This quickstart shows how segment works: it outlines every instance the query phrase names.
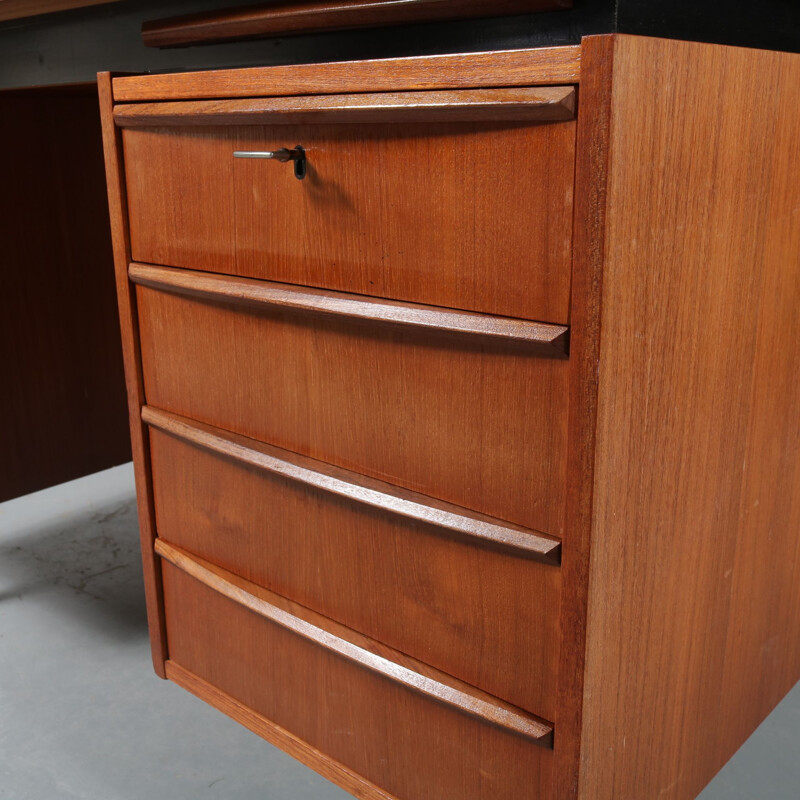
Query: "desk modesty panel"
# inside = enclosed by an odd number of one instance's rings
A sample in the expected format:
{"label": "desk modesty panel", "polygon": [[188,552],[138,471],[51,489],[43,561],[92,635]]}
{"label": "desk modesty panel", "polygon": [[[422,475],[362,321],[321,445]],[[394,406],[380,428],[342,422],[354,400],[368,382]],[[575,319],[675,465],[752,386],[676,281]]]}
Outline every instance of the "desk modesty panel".
{"label": "desk modesty panel", "polygon": [[694,797],[800,677],[800,192],[800,55],[607,34],[586,39],[577,47],[145,76],[98,76],[154,668],[363,799],[450,800]]}

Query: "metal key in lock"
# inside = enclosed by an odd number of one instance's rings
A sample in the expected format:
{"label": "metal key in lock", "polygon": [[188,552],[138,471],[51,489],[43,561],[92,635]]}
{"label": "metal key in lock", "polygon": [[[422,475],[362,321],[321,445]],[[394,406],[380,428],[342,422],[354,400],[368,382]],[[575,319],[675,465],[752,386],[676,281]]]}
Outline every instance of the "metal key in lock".
{"label": "metal key in lock", "polygon": [[298,145],[293,149],[283,148],[273,151],[234,151],[233,156],[237,158],[271,159],[283,162],[294,161],[294,176],[301,180],[306,176],[307,168],[305,149],[302,146]]}

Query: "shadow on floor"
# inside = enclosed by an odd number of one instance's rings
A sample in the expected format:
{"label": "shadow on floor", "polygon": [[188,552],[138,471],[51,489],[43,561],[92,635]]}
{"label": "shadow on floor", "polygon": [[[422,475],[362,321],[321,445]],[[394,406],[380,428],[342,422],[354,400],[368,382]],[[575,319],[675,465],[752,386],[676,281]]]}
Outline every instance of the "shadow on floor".
{"label": "shadow on floor", "polygon": [[31,599],[51,605],[61,613],[69,614],[94,627],[103,635],[119,641],[147,636],[147,631],[135,497],[129,496],[66,518],[40,520],[35,526],[15,525],[15,519],[4,519],[4,531],[0,538],[0,603]]}

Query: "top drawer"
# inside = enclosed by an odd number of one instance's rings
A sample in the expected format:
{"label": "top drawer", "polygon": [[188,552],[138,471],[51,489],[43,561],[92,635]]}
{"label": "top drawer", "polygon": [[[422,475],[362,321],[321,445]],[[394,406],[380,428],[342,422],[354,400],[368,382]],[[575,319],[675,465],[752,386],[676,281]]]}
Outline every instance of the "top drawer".
{"label": "top drawer", "polygon": [[[570,108],[560,104],[555,115],[535,98],[570,94],[571,88],[418,92],[393,95],[359,95],[355,110],[343,96],[194,103],[161,103],[118,108],[117,121],[123,129],[132,253],[136,261],[197,269],[557,323],[568,323],[575,125]],[[291,163],[233,157],[234,151],[270,151],[302,145],[307,157],[307,177],[297,180]],[[430,96],[447,96],[440,108]]]}

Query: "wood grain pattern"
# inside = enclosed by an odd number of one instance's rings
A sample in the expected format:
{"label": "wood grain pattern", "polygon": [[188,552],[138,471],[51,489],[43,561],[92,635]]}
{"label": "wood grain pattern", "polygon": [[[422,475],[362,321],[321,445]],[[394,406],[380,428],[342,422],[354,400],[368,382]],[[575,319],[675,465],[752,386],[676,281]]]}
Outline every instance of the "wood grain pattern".
{"label": "wood grain pattern", "polygon": [[501,89],[336,95],[297,97],[250,98],[241,100],[218,100],[124,104],[115,106],[114,119],[119,127],[157,127],[181,125],[200,125],[345,123],[492,121],[563,121],[575,118],[575,88],[570,86]]}
{"label": "wood grain pattern", "polygon": [[[179,439],[181,428],[172,423],[167,434],[152,426],[150,433],[158,535],[182,548],[518,706],[549,719],[554,719],[559,636],[559,568],[530,559],[523,550],[485,545],[484,540],[449,532],[437,524],[438,513],[430,523],[364,504],[359,499],[315,489],[235,459],[225,450],[204,449],[211,436],[196,422],[191,429],[204,435],[201,441]],[[246,442],[248,451],[272,449],[226,433],[225,441]],[[157,414],[146,406],[145,419],[152,421]],[[525,663],[525,670],[508,669],[509,664]]]}
{"label": "wood grain pattern", "polygon": [[[557,798],[575,798],[578,792],[584,696],[585,646],[591,546],[596,424],[606,202],[608,173],[608,147],[612,86],[614,37],[598,36],[584,39],[582,47],[585,68],[581,91],[580,121],[576,150],[576,191],[571,308],[571,324],[576,329],[571,345],[570,366],[566,512],[564,525],[571,546],[562,556],[561,642],[558,675],[558,728],[556,741],[553,795]],[[598,797],[604,794],[598,785]]]}
{"label": "wood grain pattern", "polygon": [[553,751],[539,746],[527,738],[484,723],[363,668],[276,625],[210,589],[164,561],[164,583],[171,658],[180,665],[280,727],[291,729],[295,736],[381,788],[392,797],[414,800],[451,796],[469,800],[519,800],[521,786],[531,798],[547,797]]}
{"label": "wood grain pattern", "polygon": [[116,308],[97,92],[93,83],[76,86],[0,91],[0,224],[2,292],[0,302],[0,502],[130,461],[123,369]]}
{"label": "wood grain pattern", "polygon": [[[539,124],[491,123],[344,125],[129,129],[123,130],[128,180],[132,250],[135,261],[215,272],[559,324],[568,323],[574,168],[575,122]],[[308,177],[297,181],[290,163],[233,158],[233,152],[274,150],[298,144],[306,149]]]}
{"label": "wood grain pattern", "polygon": [[117,294],[122,340],[122,350],[127,391],[130,430],[134,469],[149,632],[154,669],[160,677],[165,678],[164,663],[167,653],[167,647],[161,581],[160,564],[154,556],[155,526],[149,456],[146,440],[146,430],[140,416],[140,410],[144,400],[139,332],[135,298],[127,273],[131,257],[121,137],[113,122],[110,73],[99,73],[98,85],[105,165]]}
{"label": "wood grain pattern", "polygon": [[568,360],[533,355],[524,347],[470,341],[352,322],[211,303],[137,286],[145,390],[150,405],[553,536],[560,536],[563,524],[566,401]]}
{"label": "wood grain pattern", "polygon": [[581,787],[583,798],[693,798],[800,676],[800,350],[800,149],[800,56],[621,36],[614,45],[596,450]]}
{"label": "wood grain pattern", "polygon": [[166,290],[194,297],[261,307],[270,307],[381,324],[400,325],[459,335],[475,336],[542,347],[553,354],[563,354],[566,349],[569,328],[562,326],[458,311],[415,304],[384,301],[362,296],[307,288],[272,282],[259,281],[134,263],[129,266],[129,276],[135,284]]}
{"label": "wood grain pattern", "polygon": [[395,800],[392,796],[384,792],[375,785],[318,750],[285,729],[275,724],[211,684],[185,669],[172,660],[168,660],[165,665],[167,678],[249,729],[253,732],[341,787],[360,800]]}
{"label": "wood grain pattern", "polygon": [[540,746],[552,747],[552,725],[543,721],[376,641],[362,635],[278,595],[169,544],[160,538],[155,541],[155,551],[162,558],[207,587],[272,623],[305,640],[360,667],[458,712],[499,728],[508,733],[525,737]]}
{"label": "wood grain pattern", "polygon": [[194,444],[291,481],[419,522],[427,523],[476,540],[483,544],[510,550],[516,555],[537,558],[547,563],[558,564],[560,553],[560,540],[489,517],[378,481],[267,445],[146,406],[142,410],[142,418],[146,423]]}
{"label": "wood grain pattern", "polygon": [[555,10],[572,7],[572,0],[417,0],[285,0],[280,2],[219,11],[191,14],[145,22],[142,26],[142,41],[148,47],[167,47],[265,37],[278,34],[307,33],[333,29],[347,29],[469,17],[498,16]]}
{"label": "wood grain pattern", "polygon": [[113,81],[114,102],[123,103],[146,101],[305,95],[343,93],[546,85],[578,83],[580,79],[580,45],[558,47],[429,56],[298,65],[203,71],[173,74],[120,77]]}

